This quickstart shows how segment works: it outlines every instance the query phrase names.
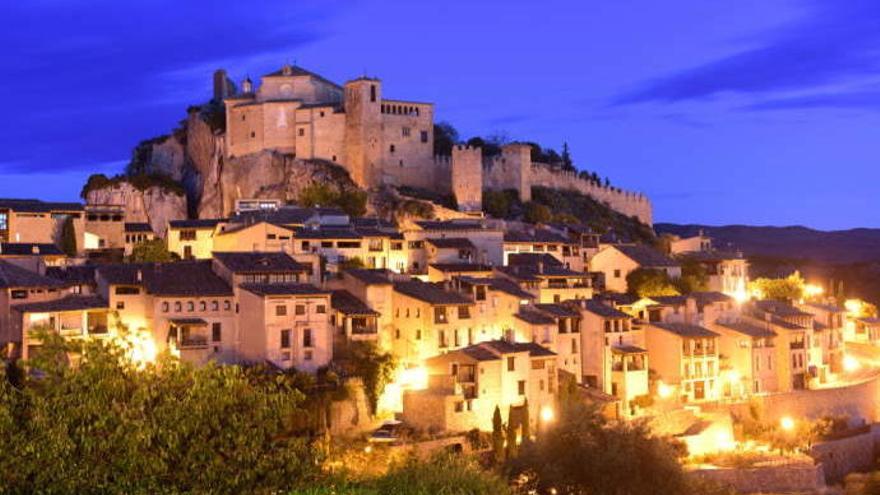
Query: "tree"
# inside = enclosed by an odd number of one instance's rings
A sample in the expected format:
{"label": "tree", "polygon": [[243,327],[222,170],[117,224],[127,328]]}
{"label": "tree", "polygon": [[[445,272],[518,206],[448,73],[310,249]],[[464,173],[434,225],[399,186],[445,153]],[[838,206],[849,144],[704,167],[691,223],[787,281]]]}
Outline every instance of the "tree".
{"label": "tree", "polygon": [[644,424],[636,422],[608,424],[596,409],[580,403],[574,403],[562,409],[554,426],[543,430],[537,439],[522,446],[518,457],[507,462],[513,480],[525,475],[528,480],[521,493],[600,494],[633,495],[677,495],[718,493],[706,487],[696,488],[685,474],[678,460],[682,452],[667,440],[653,435]]}
{"label": "tree", "polygon": [[135,245],[128,259],[129,262],[136,263],[168,262],[173,261],[177,258],[175,254],[167,250],[164,239],[153,239],[140,242]]}
{"label": "tree", "polygon": [[508,413],[508,421],[506,427],[506,459],[509,461],[513,459],[516,455],[517,449],[517,442],[516,444],[518,424],[516,416],[514,412],[513,406],[510,406]]}
{"label": "tree", "polygon": [[310,207],[335,207],[339,208],[349,215],[354,217],[363,216],[366,212],[366,205],[368,197],[366,192],[359,190],[353,190],[337,191],[328,184],[315,182],[307,186],[300,191],[297,201],[301,206]]}
{"label": "tree", "polygon": [[695,292],[708,290],[708,276],[705,266],[689,256],[682,260],[681,266],[682,268],[682,274],[680,278],[675,280],[674,284],[681,293],[686,294]]}
{"label": "tree", "polygon": [[526,399],[521,409],[520,419],[522,430],[522,437],[523,441],[527,441],[531,438],[530,433],[530,414],[528,400]]}
{"label": "tree", "polygon": [[525,203],[525,220],[530,223],[537,224],[550,222],[553,216],[549,208],[542,204],[532,201]]}
{"label": "tree", "polygon": [[365,267],[363,260],[359,257],[355,256],[356,257],[347,258],[340,264],[340,268],[343,270],[359,269]]}
{"label": "tree", "polygon": [[355,217],[360,217],[365,215],[367,210],[366,206],[368,197],[367,193],[365,191],[357,190],[351,190],[340,193],[336,198],[335,205],[341,209],[350,216]]}
{"label": "tree", "polygon": [[503,191],[485,190],[482,197],[483,205],[483,210],[489,215],[496,218],[507,218],[510,213],[511,204],[510,195]]}
{"label": "tree", "polygon": [[496,462],[502,462],[504,457],[504,435],[502,418],[499,406],[496,405],[492,421],[493,428],[492,433],[492,445],[494,456]]}
{"label": "tree", "polygon": [[0,380],[0,438],[15,448],[15,455],[0,456],[0,463],[5,493],[207,493],[211,492],[244,493],[288,492],[319,477],[318,457],[305,438],[293,435],[290,419],[303,411],[300,406],[304,397],[285,376],[254,377],[238,366],[206,366],[195,369],[165,356],[159,364],[139,368],[129,361],[125,350],[114,342],[92,341],[66,342],[57,334],[41,334],[41,353],[27,365],[40,371],[40,377],[28,376],[22,389],[14,390],[5,379]]}
{"label": "tree", "polygon": [[73,219],[71,216],[67,216],[64,221],[62,228],[61,250],[69,257],[75,257],[77,254],[77,235]]}
{"label": "tree", "polygon": [[434,125],[434,154],[442,156],[450,156],[454,145],[459,142],[459,135],[456,129],[450,124],[446,122],[439,122]]}
{"label": "tree", "polygon": [[803,296],[805,283],[799,272],[796,272],[787,277],[774,279],[768,278],[757,278],[749,283],[749,291],[760,299],[765,299],[785,301],[791,301],[800,300]]}
{"label": "tree", "polygon": [[628,292],[639,297],[672,296],[680,294],[672,280],[664,270],[639,268],[629,273],[626,278],[627,282]]}
{"label": "tree", "polygon": [[570,153],[569,147],[566,141],[563,145],[561,157],[562,166],[564,170],[574,171],[576,170],[573,163]]}
{"label": "tree", "polygon": [[345,370],[347,375],[358,376],[363,380],[365,393],[370,404],[371,409],[375,413],[377,409],[379,399],[387,384],[393,381],[397,363],[393,355],[381,351],[375,343],[364,341],[355,341],[339,347],[338,352],[334,352],[334,361]]}

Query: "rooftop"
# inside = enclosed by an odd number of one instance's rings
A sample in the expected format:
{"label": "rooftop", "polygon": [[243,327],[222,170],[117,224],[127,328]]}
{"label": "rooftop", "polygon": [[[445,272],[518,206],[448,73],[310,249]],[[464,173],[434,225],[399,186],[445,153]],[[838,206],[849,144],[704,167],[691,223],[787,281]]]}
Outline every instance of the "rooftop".
{"label": "rooftop", "polygon": [[6,261],[0,260],[0,288],[15,288],[60,287],[64,283],[54,278],[48,277]]}
{"label": "rooftop", "polygon": [[65,253],[55,245],[50,243],[2,243],[0,246],[0,256],[64,256]]}
{"label": "rooftop", "polygon": [[643,245],[618,245],[613,248],[618,250],[623,254],[643,267],[672,267],[679,266],[677,262],[660,252],[650,247]]}
{"label": "rooftop", "polygon": [[378,312],[373,310],[365,303],[349,292],[345,290],[336,290],[332,292],[331,301],[331,306],[336,310],[346,315],[359,316],[380,316]]}
{"label": "rooftop", "polygon": [[149,233],[153,232],[152,228],[149,223],[125,223],[124,228],[125,232],[133,232],[131,233],[140,232],[145,232]]}
{"label": "rooftop", "polygon": [[21,313],[41,313],[71,311],[77,311],[93,309],[109,309],[107,301],[103,300],[100,296],[92,295],[85,296],[81,295],[69,295],[58,300],[14,305],[12,308]]}
{"label": "rooftop", "polygon": [[226,222],[226,219],[189,219],[187,220],[173,220],[169,222],[170,227],[174,229],[214,229],[218,224]]}
{"label": "rooftop", "polygon": [[320,289],[310,284],[289,283],[291,284],[241,284],[240,288],[249,292],[262,296],[306,295],[323,295],[330,294],[330,291]]}
{"label": "rooftop", "polygon": [[699,325],[683,323],[652,323],[651,325],[682,337],[717,337],[720,336],[716,333]]}
{"label": "rooftop", "polygon": [[212,269],[212,263],[209,259],[204,261],[184,261],[168,263],[120,264],[111,264],[99,266],[98,275],[112,285],[136,285],[145,287],[146,291],[151,294],[161,296],[181,296],[185,297],[208,296],[232,296],[232,291],[225,281],[215,274]]}
{"label": "rooftop", "polygon": [[213,257],[220,263],[234,273],[286,273],[293,272],[300,273],[309,271],[309,267],[296,261],[291,257],[285,253],[279,252],[214,252]]}
{"label": "rooftop", "polygon": [[539,312],[531,309],[524,308],[514,315],[514,317],[530,324],[539,325],[547,325],[556,323],[554,319]]}
{"label": "rooftop", "polygon": [[593,299],[588,300],[578,301],[579,305],[585,310],[604,318],[625,319],[631,318],[630,315],[600,301]]}
{"label": "rooftop", "polygon": [[415,280],[394,282],[394,290],[405,295],[433,305],[469,305],[474,303],[470,299],[463,295],[456,292],[448,291],[436,284]]}
{"label": "rooftop", "polygon": [[475,247],[468,238],[431,238],[424,241],[440,249],[474,249]]}
{"label": "rooftop", "polygon": [[0,209],[7,209],[18,212],[43,213],[49,213],[55,211],[71,211],[76,212],[85,210],[81,203],[67,202],[46,202],[35,199],[22,199],[0,198]]}
{"label": "rooftop", "polygon": [[488,265],[467,263],[431,263],[429,266],[443,272],[491,272],[494,268]]}
{"label": "rooftop", "polygon": [[716,323],[719,327],[726,328],[741,334],[753,337],[771,337],[776,336],[776,333],[766,326],[758,323],[744,320],[737,321],[725,322],[719,321]]}

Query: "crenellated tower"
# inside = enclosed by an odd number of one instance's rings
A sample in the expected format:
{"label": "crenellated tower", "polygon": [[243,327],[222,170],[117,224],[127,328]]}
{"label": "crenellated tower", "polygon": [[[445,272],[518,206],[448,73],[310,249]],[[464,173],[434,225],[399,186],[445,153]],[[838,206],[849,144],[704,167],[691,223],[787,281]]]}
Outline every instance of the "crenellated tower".
{"label": "crenellated tower", "polygon": [[451,188],[457,202],[459,210],[465,212],[479,212],[482,208],[482,189],[483,185],[482,172],[482,150],[478,147],[472,147],[465,145],[457,145],[452,148],[451,171]]}
{"label": "crenellated tower", "polygon": [[345,164],[354,180],[359,186],[368,188],[376,184],[380,179],[379,175],[382,153],[381,83],[379,79],[362,77],[345,83],[344,90],[345,124]]}

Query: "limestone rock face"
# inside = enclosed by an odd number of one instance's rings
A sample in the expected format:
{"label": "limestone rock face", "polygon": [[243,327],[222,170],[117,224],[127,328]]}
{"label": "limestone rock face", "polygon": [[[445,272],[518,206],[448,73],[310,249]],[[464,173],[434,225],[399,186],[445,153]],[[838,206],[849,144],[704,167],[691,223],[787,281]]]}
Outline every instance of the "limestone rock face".
{"label": "limestone rock face", "polygon": [[160,194],[149,189],[143,193],[132,187],[110,187],[89,193],[88,203],[126,204],[129,221],[146,221],[162,223],[160,231],[164,230],[164,222],[170,219],[182,219],[191,216],[202,218],[224,218],[233,212],[236,198],[278,199],[285,201],[295,201],[303,189],[314,183],[325,184],[339,191],[355,189],[355,185],[343,167],[321,160],[300,160],[290,155],[269,151],[226,159],[223,131],[213,129],[197,111],[191,111],[181,127],[169,136],[146,141],[140,144],[136,152],[140,159],[138,173],[164,175],[180,183],[186,191],[186,197],[175,196],[171,193]]}
{"label": "limestone rock face", "polygon": [[86,198],[87,204],[96,205],[101,204],[124,205],[126,213],[126,222],[145,222],[150,224],[154,232],[163,235],[169,221],[186,218],[187,214],[187,202],[186,197],[158,186],[150,187],[141,191],[125,181],[112,186],[88,191]]}

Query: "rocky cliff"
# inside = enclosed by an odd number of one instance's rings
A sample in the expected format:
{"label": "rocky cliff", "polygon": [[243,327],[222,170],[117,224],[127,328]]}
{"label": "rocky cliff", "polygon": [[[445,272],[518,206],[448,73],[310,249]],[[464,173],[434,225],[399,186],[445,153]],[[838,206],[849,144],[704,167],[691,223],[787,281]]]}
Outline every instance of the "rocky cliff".
{"label": "rocky cliff", "polygon": [[[314,183],[324,184],[338,192],[346,192],[357,188],[344,168],[330,162],[319,160],[301,160],[289,155],[269,151],[233,158],[224,157],[224,133],[216,124],[216,116],[206,115],[204,108],[193,107],[179,129],[170,134],[142,142],[134,150],[132,160],[124,175],[107,181],[96,181],[97,187],[87,187],[83,197],[90,203],[110,203],[125,204],[129,211],[130,218],[148,218],[155,229],[154,219],[195,218],[214,218],[227,216],[233,211],[235,200],[241,198],[271,198],[294,202],[304,188]],[[139,176],[164,177],[183,188],[186,197],[169,198],[169,206],[152,200],[160,197],[144,191],[144,200],[138,199],[137,188],[121,186]]]}
{"label": "rocky cliff", "polygon": [[123,181],[118,183],[97,188],[90,189],[85,195],[85,199],[88,204],[103,204],[124,205],[126,212],[126,222],[145,222],[150,224],[154,231],[161,234],[165,231],[168,221],[187,217],[187,205],[186,198],[178,192],[170,190],[161,186],[152,186],[145,189],[140,189],[128,182]]}

